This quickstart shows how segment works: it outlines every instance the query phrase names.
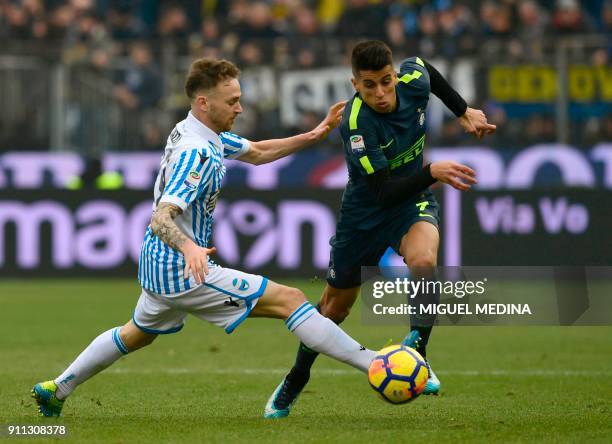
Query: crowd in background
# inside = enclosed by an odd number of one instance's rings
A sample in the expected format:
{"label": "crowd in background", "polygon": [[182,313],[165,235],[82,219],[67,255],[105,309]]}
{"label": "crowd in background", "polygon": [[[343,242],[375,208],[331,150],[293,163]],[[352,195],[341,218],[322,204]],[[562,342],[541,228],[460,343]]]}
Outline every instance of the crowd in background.
{"label": "crowd in background", "polygon": [[103,48],[116,56],[126,49],[120,44],[140,38],[152,42],[158,39],[174,39],[182,51],[229,56],[243,67],[268,63],[284,67],[314,67],[337,62],[338,53],[324,43],[325,38],[341,43],[357,38],[386,39],[399,56],[416,52],[425,56],[452,57],[480,52],[484,42],[496,37],[509,38],[509,53],[521,53],[521,43],[534,43],[548,36],[612,32],[612,0],[483,0],[254,0],[191,0],[175,1],[153,0],[0,0],[0,38],[25,40],[61,42],[62,48],[88,43],[92,50]]}
{"label": "crowd in background", "polygon": [[[164,143],[166,126],[177,116],[155,111],[165,109],[173,84],[163,68],[164,50],[170,46],[174,56],[196,57],[209,56],[230,58],[242,69],[270,64],[277,69],[311,69],[326,66],[348,65],[350,49],[356,40],[367,38],[383,39],[389,43],[397,59],[417,54],[425,58],[443,58],[450,62],[459,57],[478,57],[531,62],[541,60],[547,44],[563,35],[609,35],[612,31],[612,0],[432,0],[266,0],[193,0],[175,1],[153,0],[0,0],[0,39],[7,43],[0,48],[0,54],[40,54],[50,59],[60,59],[71,66],[79,66],[108,80],[114,100],[130,115],[137,111],[144,116],[133,123],[139,129],[127,143],[134,148],[157,149]],[[554,116],[543,114],[525,121],[507,122],[503,110],[488,100],[477,104],[503,123],[499,144],[524,144],[555,140]],[[586,134],[579,136],[586,141],[612,140],[612,119],[604,117],[585,121]],[[432,138],[440,143],[459,144],[467,142],[456,125],[448,123]],[[610,44],[587,53],[582,63],[609,65]],[[260,131],[271,126],[254,124],[246,128],[247,136],[255,138],[269,135]],[[254,107],[249,112],[271,121],[278,121]],[[304,126],[311,124],[319,116],[304,116]],[[276,134],[301,128],[273,128]]]}

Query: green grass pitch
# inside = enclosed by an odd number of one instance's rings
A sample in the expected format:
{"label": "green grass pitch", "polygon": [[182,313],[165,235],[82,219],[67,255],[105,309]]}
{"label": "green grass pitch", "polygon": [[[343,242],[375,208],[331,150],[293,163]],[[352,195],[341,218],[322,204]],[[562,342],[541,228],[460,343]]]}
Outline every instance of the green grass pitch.
{"label": "green grass pitch", "polygon": [[[365,376],[324,356],[318,360],[310,383],[290,417],[276,422],[262,419],[262,410],[268,397],[294,359],[297,342],[279,320],[249,319],[231,335],[191,317],[182,332],[157,339],[151,346],[125,358],[77,389],[66,405],[61,419],[38,418],[29,391],[34,383],[54,377],[99,333],[128,320],[138,297],[138,285],[132,280],[36,280],[24,281],[0,281],[0,423],[5,431],[7,424],[65,424],[70,434],[56,442],[226,442],[530,442],[610,442],[612,438],[612,327],[436,327],[430,340],[429,357],[444,386],[439,397],[422,397],[404,406],[389,406],[378,399],[368,385]],[[357,308],[343,327],[360,342],[372,348],[380,348],[392,338],[397,344],[405,334],[401,326],[375,327],[362,325]],[[320,282],[285,282],[303,289],[312,301],[317,300],[324,284]]]}

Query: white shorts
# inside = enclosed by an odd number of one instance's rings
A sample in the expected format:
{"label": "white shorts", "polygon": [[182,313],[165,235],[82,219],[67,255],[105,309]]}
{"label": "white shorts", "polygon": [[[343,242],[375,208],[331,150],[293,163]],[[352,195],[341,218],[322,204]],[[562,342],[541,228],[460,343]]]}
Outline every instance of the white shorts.
{"label": "white shorts", "polygon": [[217,266],[211,269],[204,284],[187,292],[176,295],[160,295],[143,289],[133,315],[133,322],[141,330],[147,333],[158,334],[174,333],[182,329],[187,314],[191,314],[215,325],[224,328],[227,333],[231,333],[248,316],[258,300],[263,294],[267,285],[268,279],[258,275],[249,274],[236,270]]}

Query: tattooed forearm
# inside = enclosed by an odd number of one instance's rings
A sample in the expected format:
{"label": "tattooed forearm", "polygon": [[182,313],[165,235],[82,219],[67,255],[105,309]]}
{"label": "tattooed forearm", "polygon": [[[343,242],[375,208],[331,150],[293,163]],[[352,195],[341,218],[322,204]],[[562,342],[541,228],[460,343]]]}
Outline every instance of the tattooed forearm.
{"label": "tattooed forearm", "polygon": [[165,243],[175,249],[179,250],[188,239],[186,235],[180,231],[173,219],[182,213],[182,211],[178,206],[167,203],[160,203],[160,204],[153,214],[151,222],[152,231]]}

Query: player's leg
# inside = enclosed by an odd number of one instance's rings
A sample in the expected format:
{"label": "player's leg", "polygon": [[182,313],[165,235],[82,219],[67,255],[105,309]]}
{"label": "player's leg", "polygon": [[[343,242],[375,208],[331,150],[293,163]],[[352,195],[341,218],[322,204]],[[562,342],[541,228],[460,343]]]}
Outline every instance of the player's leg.
{"label": "player's leg", "polygon": [[256,317],[270,317],[284,319],[288,330],[294,334],[307,346],[312,349],[353,366],[363,372],[367,372],[369,365],[375,354],[358,343],[337,326],[334,322],[322,315],[309,303],[301,290],[274,283],[270,281],[264,293],[258,301],[256,306],[252,309],[251,316]]}
{"label": "player's leg", "polygon": [[102,333],[95,338],[59,376],[54,379],[36,384],[32,390],[32,394],[39,406],[39,411],[45,416],[59,416],[65,399],[81,384],[111,365],[123,356],[153,342],[158,334],[171,333],[177,331],[182,327],[185,314],[178,312],[167,305],[162,297],[152,295],[143,290],[139,300],[133,318],[121,327],[115,327]]}
{"label": "player's leg", "polygon": [[125,354],[143,347],[151,343],[157,335],[145,333],[138,329],[131,320],[122,327],[116,327],[106,331],[96,337],[77,357],[68,367],[65,371],[53,380],[37,383],[31,391],[39,406],[40,413],[45,416],[59,416],[65,399],[73,392],[76,387],[111,365]]}
{"label": "player's leg", "polygon": [[[439,242],[439,233],[436,226],[426,221],[418,221],[412,225],[408,232],[403,236],[399,250],[410,270],[412,279],[435,279],[435,268],[437,264],[437,258]],[[418,352],[426,358],[426,349],[436,316],[432,315],[420,316],[416,314],[411,317],[411,333],[406,340],[412,342],[406,344],[416,348]],[[424,394],[434,394],[439,392],[440,382],[426,359],[430,375]],[[424,294],[415,295],[417,304],[438,303],[439,294]]]}
{"label": "player's leg", "polygon": [[[365,242],[374,240],[367,234],[358,237],[345,235],[341,232],[332,238],[331,245],[330,259],[327,276],[327,283],[320,301],[316,307],[319,312],[339,325],[348,315],[359,293],[361,282],[361,264],[376,264],[385,249],[374,247],[375,242]],[[309,381],[311,367],[319,354],[301,342],[294,365],[287,377],[299,392]],[[364,248],[365,244],[370,248]]]}
{"label": "player's leg", "polygon": [[[386,248],[381,240],[376,238],[376,233],[362,232],[339,228],[336,236],[332,237],[330,260],[327,276],[327,284],[317,308],[321,314],[329,318],[337,324],[341,323],[348,315],[358,295],[361,283],[361,265],[376,265]],[[300,393],[309,381],[311,368],[319,353],[301,341],[293,367],[276,389],[271,399],[276,399],[275,405],[279,407],[279,415],[270,414],[270,417],[286,416]]]}
{"label": "player's leg", "polygon": [[70,395],[76,387],[111,365],[120,358],[129,353],[137,350],[153,342],[157,335],[146,333],[136,327],[131,319],[125,325],[108,330],[97,336],[69,366],[64,372],[57,377],[54,381],[58,388],[57,395],[59,399],[64,399]]}
{"label": "player's leg", "polygon": [[[412,225],[408,231],[402,238],[400,245],[399,251],[410,270],[412,279],[430,279],[434,278],[439,244],[439,233],[437,227],[428,222],[422,221],[418,221]],[[426,358],[426,348],[431,331],[435,316],[428,316],[422,317],[415,315],[411,317],[411,329],[419,332],[421,340],[417,350]],[[416,295],[421,301],[425,295]],[[434,297],[436,295],[428,295]]]}
{"label": "player's leg", "polygon": [[[321,299],[319,303],[315,308],[324,316],[330,319],[338,325],[347,317],[358,295],[359,287],[355,287],[344,289],[336,288],[327,283]],[[300,343],[294,365],[286,377],[289,386],[292,392],[299,393],[309,381],[311,368],[319,354],[317,351],[313,350],[304,343]]]}
{"label": "player's leg", "polygon": [[[323,353],[366,372],[376,353],[361,346],[336,325],[333,321],[320,314],[306,299],[300,290],[277,285],[270,287],[270,292],[262,298],[254,310],[255,314],[283,318],[288,329],[301,340],[300,350],[306,349],[309,355],[314,356]],[[288,416],[292,407],[299,395],[306,382],[296,378],[296,370],[292,370],[276,388],[269,399],[264,410],[264,418],[280,418]],[[351,298],[348,305],[355,301]]]}
{"label": "player's leg", "polygon": [[328,283],[323,292],[319,305],[319,310],[321,314],[335,322],[336,324],[340,324],[349,315],[350,311],[356,300],[359,293],[360,286],[349,288],[338,288],[334,287]]}

